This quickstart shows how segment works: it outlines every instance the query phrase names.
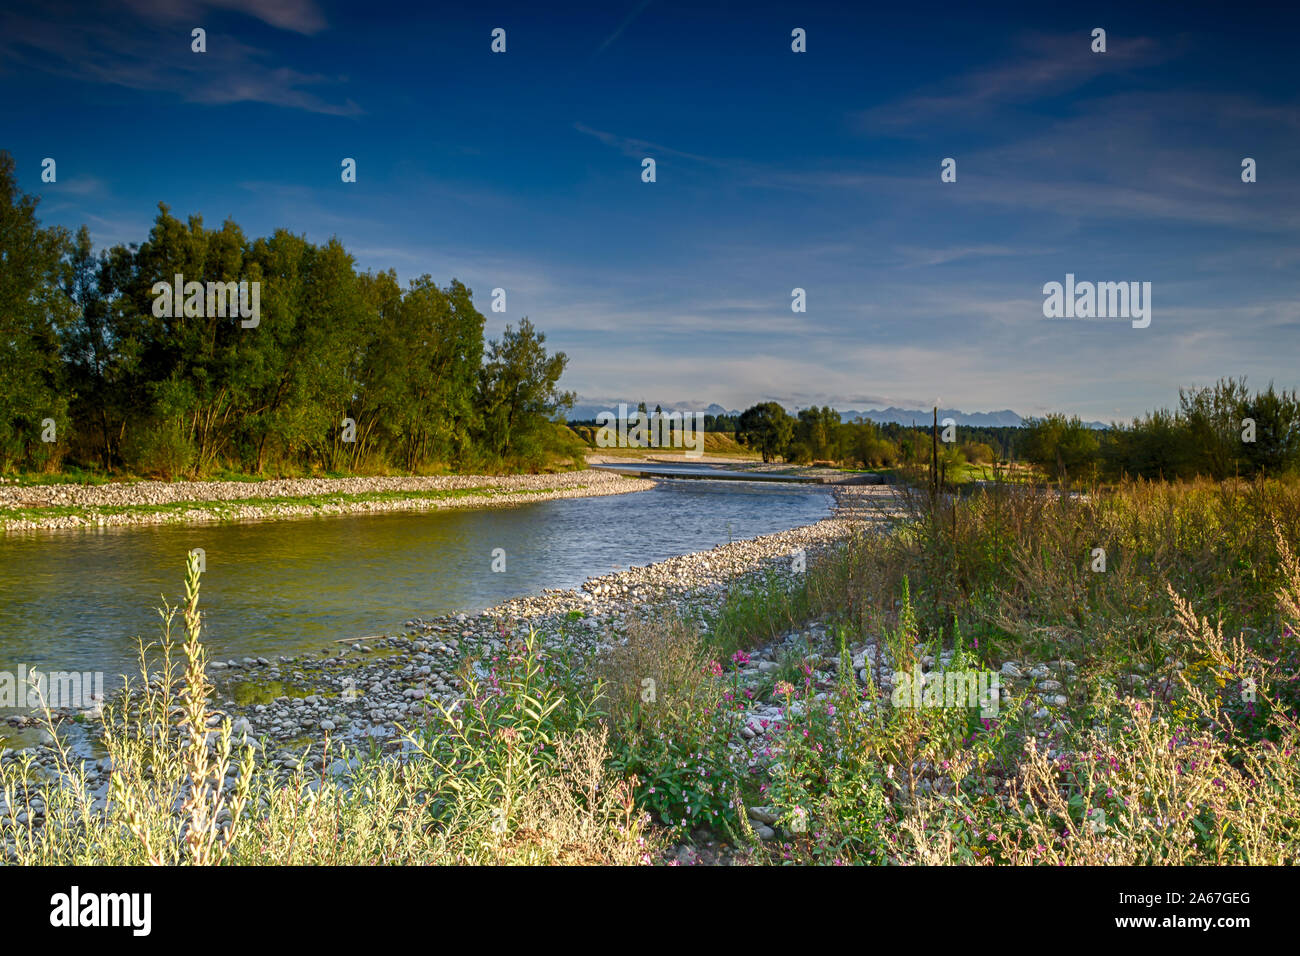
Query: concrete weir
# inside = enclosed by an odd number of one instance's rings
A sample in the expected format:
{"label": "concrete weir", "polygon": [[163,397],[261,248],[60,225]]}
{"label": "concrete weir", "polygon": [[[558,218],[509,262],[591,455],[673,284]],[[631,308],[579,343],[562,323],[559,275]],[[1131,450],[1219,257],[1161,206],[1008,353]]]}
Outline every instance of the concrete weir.
{"label": "concrete weir", "polygon": [[884,484],[883,476],[875,473],[832,475],[815,475],[739,470],[735,470],[703,464],[697,465],[634,465],[595,464],[590,467],[613,471],[627,476],[651,479],[681,479],[696,480],[795,483],[809,485],[866,484]]}

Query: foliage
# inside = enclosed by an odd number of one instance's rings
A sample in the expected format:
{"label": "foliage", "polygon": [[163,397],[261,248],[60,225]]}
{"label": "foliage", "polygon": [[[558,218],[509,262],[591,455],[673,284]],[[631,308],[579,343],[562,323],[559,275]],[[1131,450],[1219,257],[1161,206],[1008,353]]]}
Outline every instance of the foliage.
{"label": "foliage", "polygon": [[[9,154],[0,156],[0,471],[54,469],[62,464],[165,477],[204,476],[232,468],[249,473],[297,474],[314,470],[416,473],[444,468],[537,470],[573,453],[557,444],[550,420],[573,399],[556,386],[568,359],[561,353],[549,354],[527,318],[484,350],[484,321],[467,287],[455,280],[443,288],[425,274],[401,289],[393,272],[358,273],[353,257],[336,238],[318,245],[282,229],[251,240],[230,220],[211,230],[197,214],[182,222],[163,203],[144,242],[95,252],[84,227],[74,236],[38,225],[35,199],[17,191]],[[155,284],[171,285],[177,277],[202,284],[210,300],[218,284],[258,283],[257,324],[246,326],[234,299],[202,302],[171,316],[156,307]]]}
{"label": "foliage", "polygon": [[683,837],[699,825],[723,832],[737,825],[728,745],[737,727],[737,711],[743,708],[743,696],[725,682],[723,665],[711,658],[694,628],[668,614],[638,620],[629,628],[626,641],[613,647],[599,662],[600,698],[607,708],[615,771],[637,780],[636,801],[671,832]]}

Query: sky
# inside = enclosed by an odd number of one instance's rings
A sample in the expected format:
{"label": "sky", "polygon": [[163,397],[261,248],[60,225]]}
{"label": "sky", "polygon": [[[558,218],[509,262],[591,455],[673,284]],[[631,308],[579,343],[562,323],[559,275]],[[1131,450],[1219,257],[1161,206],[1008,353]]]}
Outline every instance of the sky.
{"label": "sky", "polygon": [[[319,243],[337,235],[362,268],[469,284],[494,336],[526,315],[570,361],[562,384],[587,404],[626,400],[741,408],[766,399],[797,406],[1013,409],[1025,416],[1057,411],[1110,422],[1176,403],[1178,389],[1244,374],[1252,386],[1296,387],[1300,336],[1300,73],[1294,43],[1300,14],[1244,4],[975,4],[662,3],[395,4],[292,0],[7,0],[0,17],[0,147],[15,155],[21,189],[39,196],[43,223],[88,227],[98,247],[145,240],[160,201],[213,227],[232,217],[251,238],[283,227]],[[1044,283],[1076,280],[1151,282],[1151,322],[1044,318]],[[489,312],[492,288],[506,289],[506,312]],[[57,183],[41,182],[43,158],[57,160]],[[357,160],[357,182],[342,183],[343,158]],[[1257,182],[1242,183],[1242,158],[1256,160]],[[193,28],[205,29],[207,53],[191,52]],[[956,182],[941,182],[941,161],[956,159]],[[792,312],[792,289],[805,289],[806,313]],[[506,30],[506,52],[491,52],[493,29]],[[806,53],[791,51],[793,29],[806,31]],[[1106,29],[1106,53],[1091,51],[1096,27]],[[655,182],[641,181],[645,157],[656,160]]]}

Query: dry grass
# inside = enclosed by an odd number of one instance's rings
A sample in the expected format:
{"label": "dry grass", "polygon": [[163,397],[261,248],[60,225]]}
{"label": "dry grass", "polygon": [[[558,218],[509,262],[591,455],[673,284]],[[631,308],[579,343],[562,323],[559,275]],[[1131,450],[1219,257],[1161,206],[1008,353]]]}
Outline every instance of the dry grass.
{"label": "dry grass", "polygon": [[[860,714],[861,688],[842,688],[832,698],[840,714],[794,720],[776,750],[783,769],[776,797],[784,819],[798,806],[813,815],[806,835],[792,834],[782,851],[795,860],[940,864],[1294,864],[1300,861],[1300,729],[1295,665],[1300,659],[1300,563],[1291,544],[1300,536],[1300,485],[1263,481],[1251,484],[1124,485],[1110,493],[1067,498],[1016,488],[996,488],[964,498],[914,499],[912,520],[891,537],[852,541],[821,578],[840,587],[837,613],[834,589],[814,603],[860,634],[875,636],[905,657],[908,645],[952,646],[955,629],[982,664],[996,669],[1002,660],[1078,661],[1068,704],[1042,723],[1014,704],[980,727],[961,713],[879,707]],[[1092,548],[1106,548],[1107,571],[1092,571]]]}

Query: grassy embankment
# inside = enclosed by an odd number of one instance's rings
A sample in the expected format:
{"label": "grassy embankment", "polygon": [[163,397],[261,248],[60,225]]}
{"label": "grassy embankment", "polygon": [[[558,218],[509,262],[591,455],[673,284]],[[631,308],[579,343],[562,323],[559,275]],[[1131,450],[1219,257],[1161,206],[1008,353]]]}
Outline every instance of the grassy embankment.
{"label": "grassy embankment", "polygon": [[[584,442],[589,452],[621,458],[642,459],[649,457],[680,458],[689,461],[686,453],[689,449],[678,447],[599,447],[596,442],[597,427],[592,426],[570,426],[571,430]],[[750,461],[758,461],[762,458],[758,453],[738,443],[730,433],[704,432],[702,456],[728,458]]]}
{"label": "grassy embankment", "polygon": [[[20,862],[645,862],[662,843],[708,828],[754,862],[1172,864],[1295,863],[1300,861],[1300,729],[1296,720],[1300,571],[1300,483],[1128,485],[1082,498],[1063,498],[1002,485],[955,500],[914,500],[911,517],[888,534],[858,537],[796,578],[774,574],[733,592],[707,631],[669,611],[645,615],[618,649],[595,661],[558,661],[525,644],[493,662],[489,681],[470,680],[469,703],[412,731],[419,755],[406,762],[366,760],[351,787],[299,774],[280,780],[246,762],[225,805],[205,786],[241,760],[224,727],[209,750],[194,567],[186,613],[188,670],[127,710],[110,712],[108,746],[118,768],[108,809],[95,809],[69,764],[70,787],[46,793],[43,828],[16,823],[24,806],[21,763],[7,760],[2,776],[11,809],[0,825]],[[989,720],[976,709],[897,707],[863,683],[845,658],[864,642],[889,653],[899,671],[931,656],[957,672],[1061,661],[1062,698],[1042,720],[1020,690]],[[786,725],[770,732],[757,773],[729,750],[750,694],[786,708]],[[746,685],[736,675],[746,651],[813,618],[829,626],[831,647],[795,642],[759,682]],[[761,844],[746,820],[745,807],[765,807],[779,835]],[[183,821],[170,812],[177,795],[189,796]],[[1106,549],[1106,571],[1094,571],[1096,547]],[[172,727],[171,738],[149,734],[156,724]]]}
{"label": "grassy embankment", "polygon": [[376,477],[432,477],[457,474],[478,474],[499,475],[560,473],[584,468],[585,444],[566,426],[552,422],[548,427],[542,460],[526,467],[505,467],[502,462],[476,468],[457,470],[445,463],[433,463],[415,472],[404,471],[382,463],[360,470],[335,470],[319,467],[306,467],[286,461],[276,461],[260,473],[245,472],[226,464],[219,464],[204,470],[182,469],[177,474],[133,470],[125,466],[109,469],[66,463],[55,469],[14,471],[0,474],[0,485],[37,486],[66,484],[91,485],[161,481],[230,481],[254,483],[285,479],[326,478],[330,479]]}

